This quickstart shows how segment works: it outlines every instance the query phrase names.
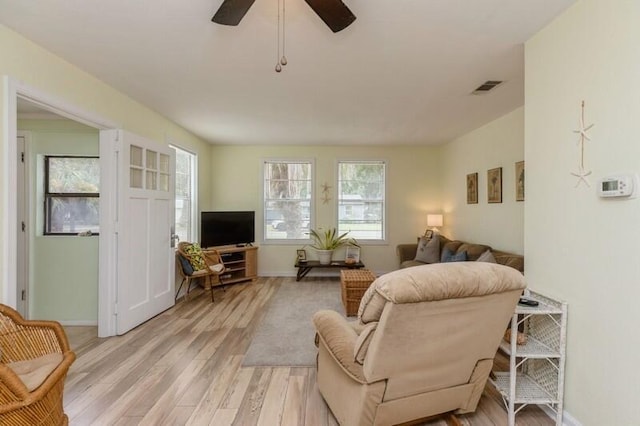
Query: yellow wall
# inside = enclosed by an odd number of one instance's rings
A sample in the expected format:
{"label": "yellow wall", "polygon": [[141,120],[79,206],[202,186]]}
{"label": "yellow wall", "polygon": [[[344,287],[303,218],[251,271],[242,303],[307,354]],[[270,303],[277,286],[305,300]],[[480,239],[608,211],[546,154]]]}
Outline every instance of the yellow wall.
{"label": "yellow wall", "polygon": [[[200,208],[205,209],[209,208],[211,202],[210,173],[209,163],[211,146],[157,113],[130,98],[89,74],[40,47],[4,26],[0,26],[0,75],[7,75],[67,103],[116,123],[122,128],[165,144],[168,139],[199,154],[199,192]],[[6,177],[4,173],[7,153],[1,148],[0,153],[0,162],[3,172],[0,176],[0,188],[4,188]],[[6,117],[6,88],[0,86],[0,117]],[[3,119],[0,123],[0,131],[2,146],[7,143],[7,124]],[[0,275],[4,276],[4,251],[0,255]],[[0,209],[0,223],[4,222],[7,205]],[[0,229],[0,241],[4,241],[5,237]],[[7,284],[2,282],[3,287]]]}
{"label": "yellow wall", "polygon": [[[524,159],[524,109],[521,107],[502,117],[447,144],[442,147],[443,180],[443,200],[444,220],[443,235],[461,240],[486,244],[496,249],[522,254],[524,242],[523,230],[524,222],[524,203],[515,201],[515,163]],[[487,203],[487,170],[502,166],[503,190],[502,203],[491,204]],[[466,189],[466,175],[478,172],[478,204],[467,204]]]}
{"label": "yellow wall", "polygon": [[[211,163],[213,172],[212,187],[213,210],[256,210],[256,238],[261,246],[259,250],[259,275],[294,275],[295,250],[303,245],[266,245],[259,242],[264,231],[261,224],[262,212],[262,161],[268,158],[315,158],[316,175],[315,197],[316,227],[331,227],[337,224],[336,186],[337,182],[337,159],[378,159],[387,160],[387,243],[383,245],[363,245],[361,252],[361,257],[366,266],[379,273],[397,269],[398,265],[395,250],[396,244],[416,241],[417,236],[423,234],[426,227],[426,214],[441,211],[441,176],[438,147],[391,147],[293,146],[214,146]],[[320,201],[320,185],[325,182],[332,186],[330,203],[324,204]]]}
{"label": "yellow wall", "polygon": [[[640,1],[581,0],[526,43],[525,56],[525,156],[527,163],[527,198],[525,210],[525,252],[527,281],[531,287],[568,302],[568,336],[565,395],[566,410],[585,425],[636,425],[640,418],[638,361],[640,357],[639,309],[640,291],[640,264],[637,260],[639,235],[640,199],[624,200],[605,200],[596,195],[596,181],[604,176],[627,171],[640,172],[640,148],[637,125],[640,114]],[[592,187],[576,186],[577,179],[569,173],[577,171],[579,159],[576,130],[580,116],[580,104],[584,99],[586,124],[595,123],[585,147],[585,169],[593,172],[589,177]]]}

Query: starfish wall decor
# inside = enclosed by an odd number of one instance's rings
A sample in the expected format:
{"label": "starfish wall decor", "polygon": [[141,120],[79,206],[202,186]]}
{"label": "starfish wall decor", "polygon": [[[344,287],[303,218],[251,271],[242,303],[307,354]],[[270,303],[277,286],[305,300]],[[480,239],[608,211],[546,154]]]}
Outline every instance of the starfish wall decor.
{"label": "starfish wall decor", "polygon": [[330,194],[330,190],[332,187],[326,182],[321,185],[322,189],[322,195],[321,200],[323,204],[328,204],[331,199]]}
{"label": "starfish wall decor", "polygon": [[578,178],[578,180],[575,187],[578,187],[582,181],[587,187],[591,187],[587,177],[593,172],[585,170],[584,161],[584,153],[585,141],[589,141],[591,140],[587,133],[595,124],[591,124],[585,127],[584,112],[585,102],[581,101],[581,113],[579,125],[579,129],[572,131],[575,133],[579,134],[578,146],[580,151],[578,165],[578,172],[571,172],[570,174]]}

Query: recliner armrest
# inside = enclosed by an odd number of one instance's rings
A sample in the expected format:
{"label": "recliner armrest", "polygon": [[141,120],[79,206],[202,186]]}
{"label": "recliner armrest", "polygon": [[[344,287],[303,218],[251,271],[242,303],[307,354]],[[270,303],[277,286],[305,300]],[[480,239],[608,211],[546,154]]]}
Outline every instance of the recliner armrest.
{"label": "recliner armrest", "polygon": [[328,350],[345,372],[355,380],[361,383],[366,383],[361,365],[356,363],[354,357],[354,349],[358,336],[355,330],[341,315],[334,311],[328,310],[323,310],[315,313],[313,317],[314,324],[321,342]]}
{"label": "recliner armrest", "polygon": [[396,252],[398,256],[399,260],[399,264],[401,264],[405,261],[409,260],[413,260],[416,256],[417,244],[401,244],[396,247]]}

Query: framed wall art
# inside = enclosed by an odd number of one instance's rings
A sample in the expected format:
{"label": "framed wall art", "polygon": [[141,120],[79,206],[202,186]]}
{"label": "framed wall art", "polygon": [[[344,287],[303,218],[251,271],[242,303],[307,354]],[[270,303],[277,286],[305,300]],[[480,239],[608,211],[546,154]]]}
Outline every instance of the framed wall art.
{"label": "framed wall art", "polygon": [[516,201],[524,201],[525,197],[525,161],[515,162],[515,175]]}
{"label": "framed wall art", "polygon": [[467,174],[466,180],[467,198],[467,204],[478,204],[478,173]]}
{"label": "framed wall art", "polygon": [[296,249],[297,261],[302,263],[307,261],[307,257],[306,252],[304,249],[298,249],[297,251]]}
{"label": "framed wall art", "polygon": [[488,203],[502,203],[502,168],[498,167],[487,171],[487,193]]}

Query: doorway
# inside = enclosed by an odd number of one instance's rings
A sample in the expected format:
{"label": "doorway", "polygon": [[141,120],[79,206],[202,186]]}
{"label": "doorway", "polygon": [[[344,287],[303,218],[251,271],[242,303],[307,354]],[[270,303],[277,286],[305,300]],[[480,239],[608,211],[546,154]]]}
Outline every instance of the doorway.
{"label": "doorway", "polygon": [[[99,130],[100,164],[100,235],[98,239],[98,337],[115,336],[125,316],[134,313],[139,305],[164,306],[164,302],[157,304],[158,298],[170,300],[173,306],[174,279],[173,268],[175,263],[170,229],[173,225],[173,210],[175,171],[171,150],[164,152],[169,147],[120,130],[118,125],[9,77],[4,76],[4,121],[7,125],[2,140],[2,150],[5,155],[7,167],[3,171],[2,191],[5,195],[2,200],[4,214],[3,227],[3,248],[2,293],[4,303],[17,307],[17,204],[17,103],[19,99],[29,102],[44,110]],[[148,238],[145,250],[148,254],[145,280],[133,280],[127,271],[134,267],[129,260],[135,251],[131,229],[137,229],[131,218],[143,220],[143,214],[154,222],[145,232],[155,238]],[[125,152],[134,151],[134,144],[139,148],[145,144],[142,167],[136,162],[127,163]],[[127,311],[118,312],[118,296],[127,291],[129,305],[122,307]],[[129,177],[141,173],[145,176],[143,187],[135,187]],[[139,323],[163,311],[150,308]],[[163,215],[154,214],[160,204],[163,208]],[[125,207],[135,208],[132,216]],[[158,163],[148,161],[158,157]],[[145,288],[156,291],[147,293]],[[162,276],[156,271],[163,271]]]}
{"label": "doorway", "polygon": [[18,196],[17,306],[26,318],[57,320],[64,326],[91,326],[95,329],[98,323],[99,197],[99,130],[45,110],[26,100],[18,98],[17,105],[18,148],[25,138],[19,135],[29,136],[29,149],[18,151]]}

